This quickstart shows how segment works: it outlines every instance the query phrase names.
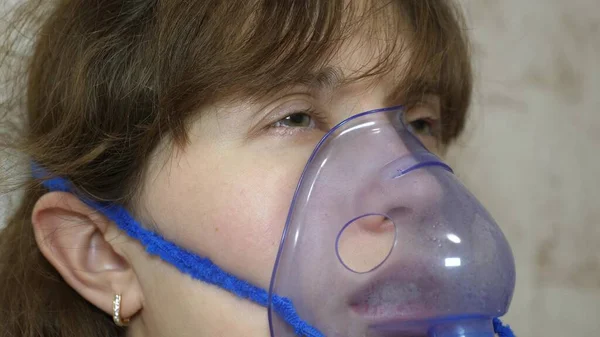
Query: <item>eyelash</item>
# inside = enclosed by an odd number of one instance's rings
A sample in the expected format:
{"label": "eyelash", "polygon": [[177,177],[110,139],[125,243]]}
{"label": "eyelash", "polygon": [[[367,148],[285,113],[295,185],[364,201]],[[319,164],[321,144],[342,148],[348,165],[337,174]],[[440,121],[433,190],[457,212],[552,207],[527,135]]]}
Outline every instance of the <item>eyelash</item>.
{"label": "eyelash", "polygon": [[[307,132],[308,130],[321,129],[325,130],[328,123],[326,115],[311,107],[307,109],[295,111],[287,114],[270,125],[269,128],[285,135],[294,134],[298,132]],[[301,114],[306,115],[314,122],[314,127],[301,127],[281,126],[275,125],[292,116]]]}
{"label": "eyelash", "polygon": [[[317,129],[328,131],[328,122],[327,118],[324,114],[313,108],[295,111],[294,111],[286,115],[270,125],[269,129],[274,131],[283,136],[293,135],[297,133],[308,132]],[[420,136],[429,136],[438,138],[439,134],[439,121],[435,119],[426,117],[420,118],[410,121],[406,122],[407,127],[411,129],[414,134]],[[314,127],[304,127],[282,126],[277,124],[282,122],[288,118],[295,115],[299,115],[301,114],[306,115],[310,118],[314,124]],[[417,127],[415,123],[424,123],[429,129],[429,131],[420,131],[421,127]]]}
{"label": "eyelash", "polygon": [[438,125],[439,121],[436,120],[431,118],[425,118],[427,117],[423,118],[419,118],[409,122],[406,122],[407,126],[407,127],[411,128],[413,133],[417,134],[421,133],[415,125],[417,123],[424,123],[429,129],[430,136],[432,136],[437,137],[438,129]]}

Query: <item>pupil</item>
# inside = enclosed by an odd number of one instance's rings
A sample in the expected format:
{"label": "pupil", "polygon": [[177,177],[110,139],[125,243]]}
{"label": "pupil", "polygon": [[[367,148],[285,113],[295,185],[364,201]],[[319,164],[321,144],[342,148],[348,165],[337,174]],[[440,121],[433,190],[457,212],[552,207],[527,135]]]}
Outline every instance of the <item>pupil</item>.
{"label": "pupil", "polygon": [[416,130],[420,131],[424,130],[427,126],[427,124],[426,122],[422,120],[419,120],[414,122],[415,128]]}
{"label": "pupil", "polygon": [[431,135],[432,133],[431,126],[428,122],[428,121],[421,119],[413,121],[409,125],[409,129],[413,131],[412,132],[420,134],[424,134]]}
{"label": "pupil", "polygon": [[304,125],[306,120],[306,115],[302,114],[294,114],[289,116],[289,119],[291,123],[299,125]]}

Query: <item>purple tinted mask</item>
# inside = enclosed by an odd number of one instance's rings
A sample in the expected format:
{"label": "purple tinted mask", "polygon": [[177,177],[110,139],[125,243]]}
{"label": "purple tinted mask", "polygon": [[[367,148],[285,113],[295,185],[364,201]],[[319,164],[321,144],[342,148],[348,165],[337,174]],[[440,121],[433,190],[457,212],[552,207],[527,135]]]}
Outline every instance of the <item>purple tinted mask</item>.
{"label": "purple tinted mask", "polygon": [[494,337],[493,319],[507,312],[515,286],[515,268],[511,250],[501,230],[477,199],[462,185],[447,165],[426,149],[403,122],[403,111],[399,107],[362,113],[342,122],[329,132],[317,146],[304,170],[291,205],[270,286],[269,318],[272,337],[295,336],[294,330],[277,313],[271,300],[276,297],[288,298],[292,301],[299,317],[328,337],[430,336],[467,337]]}

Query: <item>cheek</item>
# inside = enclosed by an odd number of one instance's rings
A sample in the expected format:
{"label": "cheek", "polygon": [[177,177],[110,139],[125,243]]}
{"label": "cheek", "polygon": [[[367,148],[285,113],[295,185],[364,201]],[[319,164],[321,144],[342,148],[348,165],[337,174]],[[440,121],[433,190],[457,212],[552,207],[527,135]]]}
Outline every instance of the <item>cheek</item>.
{"label": "cheek", "polygon": [[262,286],[267,287],[294,189],[296,177],[284,172],[275,172],[271,171],[268,176],[258,174],[253,176],[251,183],[245,178],[232,185],[230,189],[223,189],[213,195],[219,205],[207,217],[207,223],[213,224],[211,242],[202,240],[211,251],[207,252],[219,266],[231,269],[235,274]]}
{"label": "cheek", "polygon": [[[161,171],[153,182],[152,188],[145,197],[148,215],[157,225],[161,233],[169,240],[200,255],[208,258],[225,270],[264,288],[268,287],[272,270],[291,200],[304,163],[300,162],[284,164],[266,161],[258,162],[238,156],[230,161],[221,156],[213,161],[205,156],[196,162],[188,160],[185,166],[177,165]],[[210,177],[200,172],[211,172]]]}
{"label": "cheek", "polygon": [[139,334],[145,336],[268,336],[268,321],[265,310],[255,310],[260,307],[249,301],[242,301],[220,289],[197,281],[191,278],[157,259],[148,256],[142,247],[136,245],[127,251],[140,283],[141,289],[144,296],[143,309],[140,315],[146,329]]}

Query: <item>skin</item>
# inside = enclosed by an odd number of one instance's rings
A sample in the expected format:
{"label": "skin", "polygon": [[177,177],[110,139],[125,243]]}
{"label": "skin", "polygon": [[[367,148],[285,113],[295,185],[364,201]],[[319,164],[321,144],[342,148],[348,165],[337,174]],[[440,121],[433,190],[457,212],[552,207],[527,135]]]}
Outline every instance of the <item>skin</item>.
{"label": "skin", "polygon": [[[325,87],[295,86],[257,101],[237,96],[202,109],[190,129],[190,144],[184,149],[173,150],[166,141],[154,152],[136,203],[136,212],[141,223],[152,226],[167,239],[210,259],[225,270],[267,289],[290,202],[300,175],[314,147],[327,130],[346,118],[361,112],[402,103],[399,98],[389,98],[397,82],[396,71],[347,84]],[[140,244],[119,232],[115,224],[95,212],[71,194],[51,191],[37,202],[32,215],[37,241],[42,252],[73,288],[94,305],[111,315],[114,294],[123,294],[121,317],[132,317],[128,337],[192,336],[269,336],[267,310],[248,301],[242,300],[219,288],[196,281],[156,258],[148,255]],[[406,113],[406,122],[413,126],[424,144],[435,152],[440,152],[437,137],[440,109],[437,97],[426,97],[422,103]],[[373,46],[358,37],[343,46],[327,66],[335,68],[341,77],[359,73],[373,61]],[[316,116],[305,110],[315,110],[320,116]]]}

